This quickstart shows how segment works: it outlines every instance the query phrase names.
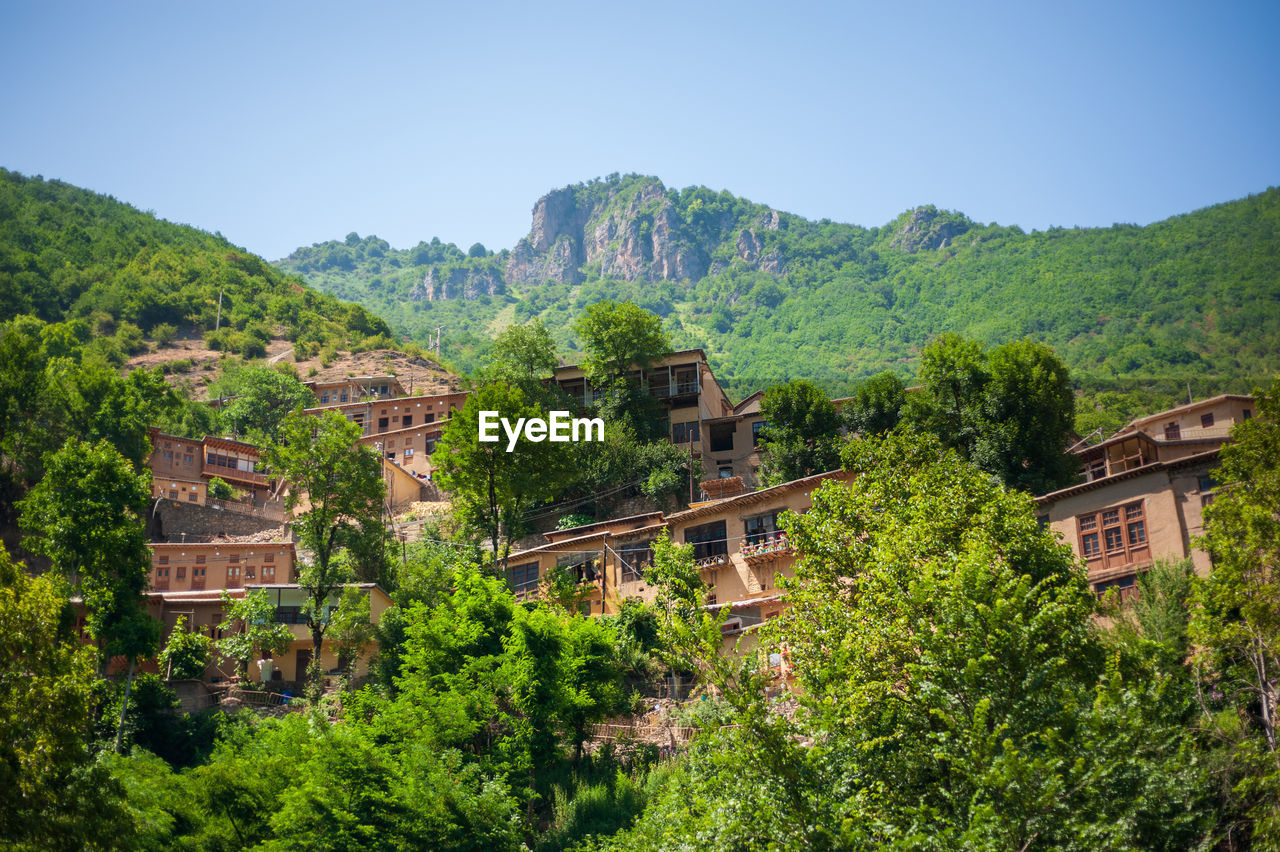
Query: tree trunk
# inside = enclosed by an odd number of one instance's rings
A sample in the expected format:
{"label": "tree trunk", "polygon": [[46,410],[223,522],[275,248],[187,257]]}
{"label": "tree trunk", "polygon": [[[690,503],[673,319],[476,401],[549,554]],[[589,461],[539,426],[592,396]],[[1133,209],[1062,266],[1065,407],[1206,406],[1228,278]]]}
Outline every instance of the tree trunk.
{"label": "tree trunk", "polygon": [[135,658],[131,657],[130,659],[123,702],[115,740],[114,749],[117,753],[121,753],[123,729],[127,713],[132,681],[135,667]]}

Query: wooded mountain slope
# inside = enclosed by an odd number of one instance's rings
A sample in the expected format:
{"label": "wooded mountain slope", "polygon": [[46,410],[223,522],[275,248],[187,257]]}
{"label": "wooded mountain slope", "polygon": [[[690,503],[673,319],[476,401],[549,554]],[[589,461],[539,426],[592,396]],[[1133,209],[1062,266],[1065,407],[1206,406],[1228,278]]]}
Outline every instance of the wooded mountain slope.
{"label": "wooded mountain slope", "polygon": [[64,183],[0,169],[0,322],[26,313],[50,322],[76,318],[89,319],[97,333],[110,333],[125,324],[148,335],[158,326],[167,324],[201,333],[220,326],[216,347],[249,355],[262,354],[264,344],[279,333],[305,348],[326,345],[344,348],[390,332],[384,321],[360,307],[311,290],[251,253],[229,243],[220,235],[165,221],[114,199]]}
{"label": "wooded mountain slope", "polygon": [[465,369],[473,365],[493,333],[504,324],[541,315],[566,350],[575,348],[567,322],[586,305],[606,298],[631,300],[664,316],[677,344],[706,347],[718,374],[738,395],[797,376],[812,377],[834,394],[846,392],[860,379],[886,368],[911,376],[917,351],[931,336],[949,330],[993,344],[1025,336],[1051,344],[1071,367],[1077,384],[1095,394],[1121,390],[1137,410],[1185,395],[1244,389],[1280,370],[1280,189],[1267,191],[1143,227],[1059,228],[1025,234],[1020,228],[978,224],[959,213],[921,206],[878,228],[809,220],[707,188],[668,189],[652,176],[612,176],[550,192],[534,206],[532,232],[511,249],[495,253],[478,244],[466,252],[436,239],[399,252],[373,236],[316,244],[277,262],[327,292],[360,302],[387,319],[394,329],[418,340],[443,325],[444,356]]}

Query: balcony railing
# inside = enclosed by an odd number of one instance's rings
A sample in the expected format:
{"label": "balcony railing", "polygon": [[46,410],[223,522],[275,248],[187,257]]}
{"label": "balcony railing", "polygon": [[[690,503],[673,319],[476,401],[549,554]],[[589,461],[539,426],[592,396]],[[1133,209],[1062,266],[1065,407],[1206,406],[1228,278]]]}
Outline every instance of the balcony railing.
{"label": "balcony railing", "polygon": [[756,541],[746,541],[741,548],[741,553],[745,560],[750,564],[767,561],[794,553],[793,549],[785,533],[779,533],[769,536],[763,537]]}

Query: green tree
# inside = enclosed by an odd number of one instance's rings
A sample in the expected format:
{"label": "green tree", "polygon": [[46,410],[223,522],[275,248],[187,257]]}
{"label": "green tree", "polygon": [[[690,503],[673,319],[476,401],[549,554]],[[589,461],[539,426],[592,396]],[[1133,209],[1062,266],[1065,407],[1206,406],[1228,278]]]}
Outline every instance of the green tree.
{"label": "green tree", "polygon": [[87,630],[99,646],[104,666],[111,655],[125,655],[129,661],[128,692],[136,659],[154,653],[159,637],[159,624],[144,612],[142,595],[148,584],[151,561],[146,543],[144,518],[150,498],[150,473],[135,474],[132,465],[105,439],[93,445],[71,438],[62,448],[45,459],[45,476],[20,505],[22,527],[31,534],[23,543],[31,550],[50,559],[53,569],[68,579],[85,604]]}
{"label": "green tree", "polygon": [[1195,590],[1190,636],[1196,650],[1194,660],[1209,693],[1223,695],[1221,704],[1206,701],[1213,727],[1233,748],[1232,782],[1253,826],[1254,843],[1261,849],[1280,846],[1280,752],[1276,725],[1280,699],[1275,672],[1280,671],[1280,490],[1280,378],[1266,391],[1255,391],[1256,417],[1232,428],[1233,441],[1223,447],[1217,477],[1221,483],[1213,502],[1205,511],[1205,533],[1199,543],[1213,556],[1212,572]]}
{"label": "green tree", "polygon": [[212,640],[209,636],[188,628],[186,615],[181,615],[177,620],[159,656],[159,662],[166,680],[201,679],[211,660]]}
{"label": "green tree", "polygon": [[1078,459],[1066,452],[1075,421],[1075,397],[1071,387],[1067,368],[1049,347],[1029,340],[1022,340],[995,347],[987,358],[987,379],[979,412],[979,433],[971,457],[982,468],[998,475],[1009,487],[1044,493],[1069,484],[1079,471]]}
{"label": "green tree", "polygon": [[10,672],[0,678],[0,790],[0,845],[21,850],[106,848],[114,835],[118,840],[127,835],[118,806],[118,789],[89,759],[85,738],[90,719],[94,673],[93,650],[82,645],[72,626],[70,607],[54,576],[29,577],[0,546],[0,659],[5,660]]}
{"label": "green tree", "polygon": [[884,372],[858,385],[851,400],[846,402],[842,413],[849,430],[864,437],[882,434],[895,428],[901,420],[903,409],[906,403],[906,389],[901,379],[894,373]]}
{"label": "green tree", "polygon": [[254,366],[241,366],[231,370],[217,386],[216,394],[229,398],[222,410],[224,419],[236,434],[264,444],[277,443],[281,438],[281,425],[286,416],[298,409],[315,404],[314,394],[295,377],[277,368]]}
{"label": "green tree", "polygon": [[224,480],[221,477],[215,476],[210,479],[207,492],[207,496],[211,499],[218,500],[229,500],[234,498],[235,492],[233,488]]}
{"label": "green tree", "polygon": [[492,547],[494,565],[505,569],[512,541],[523,533],[525,513],[555,494],[571,476],[568,445],[546,441],[532,442],[521,437],[510,452],[505,434],[497,429],[499,440],[490,442],[480,441],[480,411],[490,411],[514,425],[522,418],[542,418],[546,414],[529,400],[519,387],[489,383],[477,389],[449,422],[431,459],[441,487],[448,492],[465,520],[484,532]]}
{"label": "green tree", "polygon": [[558,365],[554,341],[540,319],[535,318],[522,325],[511,325],[501,331],[495,340],[486,366],[482,373],[483,380],[487,382],[507,382],[519,386],[530,399],[540,399],[548,393],[544,381]]}
{"label": "green tree", "polygon": [[[915,424],[938,436],[945,446],[958,450],[966,459],[970,456],[979,431],[978,419],[980,403],[989,378],[985,353],[981,344],[952,333],[945,333],[932,339],[921,353],[919,375],[922,382],[925,396],[912,402]],[[918,404],[928,402],[928,407],[922,411]]]}
{"label": "green tree", "polygon": [[247,675],[249,662],[269,655],[274,656],[286,653],[295,639],[288,625],[276,621],[276,609],[266,589],[246,590],[244,597],[234,598],[226,591],[221,592],[225,616],[218,629],[225,635],[216,642],[218,652],[225,658],[235,661],[242,677]]}
{"label": "green tree", "polygon": [[630,302],[601,301],[588,306],[573,323],[573,329],[582,341],[586,357],[582,363],[582,368],[588,379],[595,387],[604,388],[618,380],[630,369],[645,369],[670,354],[671,348],[669,340],[662,328],[660,318]]}
{"label": "green tree", "polygon": [[269,467],[291,484],[285,506],[292,511],[305,502],[306,509],[295,516],[294,529],[302,546],[312,552],[312,561],[302,567],[298,583],[307,596],[307,623],[314,644],[310,678],[313,688],[318,688],[321,672],[319,665],[323,640],[328,624],[326,606],[333,595],[348,579],[341,563],[333,558],[349,537],[359,534],[363,526],[380,515],[384,491],[381,475],[381,460],[374,450],[357,444],[361,428],[333,410],[312,417],[295,410],[280,424],[281,443],[268,447],[265,456]]}
{"label": "green tree", "polygon": [[356,661],[374,639],[376,631],[370,620],[370,592],[355,585],[347,585],[342,590],[337,607],[331,618],[331,634],[339,651],[339,658],[344,670],[342,674],[349,676]]}
{"label": "green tree", "polygon": [[798,380],[782,385],[775,386],[766,391],[761,401],[761,412],[767,422],[762,436],[763,476],[767,484],[776,484],[839,468],[840,418],[831,400],[810,380]]}

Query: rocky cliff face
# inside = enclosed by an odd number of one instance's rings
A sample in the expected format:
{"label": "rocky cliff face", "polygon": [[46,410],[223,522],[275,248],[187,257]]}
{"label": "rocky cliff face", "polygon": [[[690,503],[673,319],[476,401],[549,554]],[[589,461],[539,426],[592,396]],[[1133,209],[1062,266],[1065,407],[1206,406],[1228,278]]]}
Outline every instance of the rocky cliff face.
{"label": "rocky cliff face", "polygon": [[492,296],[505,291],[505,283],[496,271],[487,267],[455,267],[445,270],[434,268],[428,269],[422,280],[409,293],[409,299],[433,301],[460,298],[466,300],[474,300],[481,295]]}
{"label": "rocky cliff face", "polygon": [[968,231],[972,223],[962,216],[941,211],[931,205],[914,209],[907,214],[905,220],[897,229],[891,245],[895,248],[911,253],[948,247],[956,237]]}
{"label": "rocky cliff face", "polygon": [[551,193],[539,200],[533,210],[531,231],[511,253],[504,275],[508,281],[538,285],[546,281],[576,283],[583,279],[582,266],[599,264],[599,275],[629,281],[692,280],[708,274],[708,251],[689,236],[685,223],[659,180],[651,179],[623,191],[624,185],[598,187],[592,194],[571,186]]}

